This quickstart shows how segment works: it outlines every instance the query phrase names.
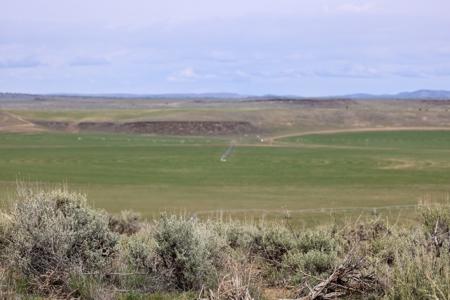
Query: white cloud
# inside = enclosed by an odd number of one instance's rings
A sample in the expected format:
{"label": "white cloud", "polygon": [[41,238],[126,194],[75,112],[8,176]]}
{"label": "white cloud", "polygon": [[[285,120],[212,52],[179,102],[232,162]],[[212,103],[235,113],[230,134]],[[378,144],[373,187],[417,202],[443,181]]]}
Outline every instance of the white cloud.
{"label": "white cloud", "polygon": [[314,73],[320,77],[333,77],[354,78],[375,78],[381,76],[380,72],[375,68],[370,66],[366,66],[361,64],[349,63],[337,63],[337,65],[316,70]]}
{"label": "white cloud", "polygon": [[182,78],[191,79],[199,78],[198,77],[198,75],[194,72],[192,68],[189,67],[185,69],[180,71],[179,74]]}
{"label": "white cloud", "polygon": [[307,76],[311,76],[310,72],[305,71],[301,71],[291,68],[287,69],[286,69],[280,72],[284,77],[291,78],[298,78]]}
{"label": "white cloud", "polygon": [[14,59],[8,59],[1,61],[0,62],[0,69],[3,68],[33,68],[38,67],[46,65],[43,63],[35,57],[33,56],[27,56],[25,57]]}
{"label": "white cloud", "polygon": [[197,74],[191,67],[188,67],[184,69],[174,73],[166,78],[167,81],[174,82],[184,82],[195,81],[201,79],[214,79],[218,78],[215,74],[207,73],[209,74],[201,75]]}
{"label": "white cloud", "polygon": [[434,71],[431,66],[427,67],[412,65],[406,65],[408,64],[402,65],[393,64],[385,67],[383,70],[385,73],[406,78],[423,78],[428,77],[434,73]]}
{"label": "white cloud", "polygon": [[250,75],[242,71],[238,70],[237,72],[236,70],[236,75],[237,75],[241,77],[250,77]]}
{"label": "white cloud", "polygon": [[[114,90],[121,92],[168,92],[199,89],[236,91],[243,93],[271,92],[271,88],[288,93],[305,89],[321,94],[325,85],[330,89],[357,86],[361,83],[374,82],[376,87],[394,86],[402,91],[401,82],[417,82],[418,88],[433,80],[447,80],[450,45],[450,31],[441,29],[450,27],[450,18],[444,16],[450,9],[450,0],[421,1],[401,0],[281,0],[277,2],[269,0],[234,0],[218,2],[202,0],[162,2],[143,0],[129,0],[132,2],[72,0],[60,2],[53,0],[15,0],[4,2],[0,14],[0,44],[0,80],[9,83],[2,86],[24,92],[42,91],[47,93],[57,87],[62,91],[86,92],[91,91],[103,92]],[[45,79],[37,86],[32,79],[42,74]],[[9,72],[15,72],[21,78],[13,78]],[[88,85],[89,78],[96,80],[96,84]],[[284,80],[282,84],[272,84],[277,80]],[[125,79],[130,85],[123,85]]]}

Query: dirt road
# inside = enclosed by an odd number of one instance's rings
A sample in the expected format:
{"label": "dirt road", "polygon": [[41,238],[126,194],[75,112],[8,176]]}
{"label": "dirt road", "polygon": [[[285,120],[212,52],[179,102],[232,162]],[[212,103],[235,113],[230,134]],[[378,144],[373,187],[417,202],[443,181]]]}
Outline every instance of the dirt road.
{"label": "dirt road", "polygon": [[3,111],[0,111],[0,132],[41,132],[46,131],[43,129],[38,127],[34,124],[22,118]]}

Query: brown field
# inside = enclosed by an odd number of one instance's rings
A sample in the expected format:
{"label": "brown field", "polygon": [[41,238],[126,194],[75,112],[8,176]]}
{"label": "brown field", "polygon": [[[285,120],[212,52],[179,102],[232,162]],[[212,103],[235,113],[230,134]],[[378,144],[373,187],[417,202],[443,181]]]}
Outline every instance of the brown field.
{"label": "brown field", "polygon": [[[42,130],[77,131],[83,126],[90,127],[90,131],[111,132],[111,126],[121,126],[125,123],[154,122],[168,122],[166,126],[172,126],[176,122],[234,122],[235,126],[241,122],[248,123],[267,137],[319,131],[356,129],[361,130],[371,129],[430,128],[450,128],[450,100],[429,99],[417,100],[397,100],[311,99],[247,99],[243,100],[191,99],[132,99],[110,98],[62,97],[3,94],[0,98],[0,131],[28,132]],[[192,135],[212,134],[227,135],[242,133],[238,130],[212,130],[208,128],[204,130],[181,131],[173,130],[173,134]],[[151,134],[168,133],[163,129],[147,132]],[[140,130],[139,134],[146,134],[145,130]]]}

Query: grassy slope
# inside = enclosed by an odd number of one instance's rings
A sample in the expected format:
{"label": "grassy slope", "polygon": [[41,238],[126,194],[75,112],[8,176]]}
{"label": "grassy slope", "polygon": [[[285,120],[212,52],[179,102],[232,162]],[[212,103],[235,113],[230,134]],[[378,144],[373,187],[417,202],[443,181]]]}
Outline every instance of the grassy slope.
{"label": "grassy slope", "polygon": [[13,114],[32,119],[40,119],[60,121],[70,121],[93,120],[114,120],[118,121],[122,120],[142,118],[149,118],[170,115],[182,113],[188,111],[187,109],[173,109],[169,110],[29,110],[11,111]]}
{"label": "grassy slope", "polygon": [[18,116],[29,119],[35,119],[59,121],[103,121],[117,121],[146,120],[158,120],[162,118],[170,120],[209,120],[211,113],[218,120],[227,120],[234,117],[227,115],[232,113],[244,114],[248,111],[252,111],[259,112],[260,110],[224,108],[180,108],[176,109],[145,109],[137,110],[133,109],[109,110],[11,110],[10,112]]}
{"label": "grassy slope", "polygon": [[[274,106],[259,104],[239,103],[228,104],[221,107],[187,107],[140,109],[68,110],[13,110],[9,112],[27,119],[35,119],[61,121],[131,121],[135,120],[158,121],[247,121],[262,128],[266,134],[280,134],[304,132],[309,132],[317,130],[353,128],[398,127],[450,127],[450,113],[442,109],[426,111],[411,110],[410,106],[417,105],[416,101],[408,102],[405,107],[396,106],[396,102],[392,102],[386,106],[378,102],[364,102],[350,109],[326,108],[328,109],[302,107],[294,105]],[[234,105],[243,105],[238,108]]]}
{"label": "grassy slope", "polygon": [[[450,153],[448,149],[449,133],[444,131],[419,132],[376,132],[302,136],[299,144],[296,137],[284,139],[293,142],[290,147],[262,147],[236,146],[225,164],[218,161],[228,146],[227,141],[208,138],[147,137],[104,135],[40,134],[33,135],[0,134],[0,171],[1,188],[4,194],[18,175],[31,180],[54,183],[68,182],[71,187],[87,192],[90,200],[98,207],[103,207],[112,212],[130,208],[140,211],[147,217],[166,209],[173,210],[184,208],[191,212],[221,209],[228,210],[249,210],[246,215],[252,215],[252,210],[275,210],[281,215],[283,205],[291,210],[317,209],[335,207],[365,207],[415,204],[420,196],[441,196],[450,191]],[[323,214],[309,211],[298,215],[322,219]],[[309,145],[299,148],[300,143]]]}

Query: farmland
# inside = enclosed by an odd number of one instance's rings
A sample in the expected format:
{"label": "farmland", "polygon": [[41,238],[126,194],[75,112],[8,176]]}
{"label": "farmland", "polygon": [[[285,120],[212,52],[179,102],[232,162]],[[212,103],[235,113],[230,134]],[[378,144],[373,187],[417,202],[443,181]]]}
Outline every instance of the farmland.
{"label": "farmland", "polygon": [[[195,213],[201,217],[219,212],[239,218],[259,218],[264,214],[271,218],[283,218],[288,210],[297,224],[309,226],[338,217],[376,211],[401,219],[414,211],[414,206],[422,199],[444,199],[450,191],[450,100],[406,100],[294,99],[238,100],[147,99],[40,97],[25,95],[3,95],[0,102],[0,198],[5,199],[14,189],[16,179],[52,185],[67,184],[70,189],[86,193],[91,204],[112,213],[127,209],[138,211],[145,217],[152,217],[163,211]],[[148,134],[129,134],[118,129],[151,122],[170,135],[159,135],[150,127],[139,127]],[[231,143],[235,144],[226,162],[219,161]],[[185,130],[187,125],[193,126],[190,132]],[[176,137],[178,131],[187,135]],[[219,131],[226,124],[227,131]]]}
{"label": "farmland", "polygon": [[141,212],[146,218],[156,215],[161,211],[178,211],[185,208],[189,213],[208,214],[218,210],[237,217],[257,217],[264,213],[271,217],[282,217],[284,208],[291,211],[291,215],[297,219],[311,224],[315,220],[330,220],[329,216],[321,211],[329,212],[333,209],[337,215],[358,213],[375,207],[396,217],[401,210],[406,215],[421,198],[443,198],[450,189],[450,135],[448,131],[413,131],[369,132],[301,135],[275,140],[273,144],[237,144],[224,164],[219,159],[229,146],[229,138],[162,137],[126,135],[48,133],[30,134],[0,134],[1,189],[3,197],[12,190],[17,177],[27,180],[55,184],[68,183],[70,188],[87,193],[89,201],[96,206],[115,213],[125,209],[131,209]]}

